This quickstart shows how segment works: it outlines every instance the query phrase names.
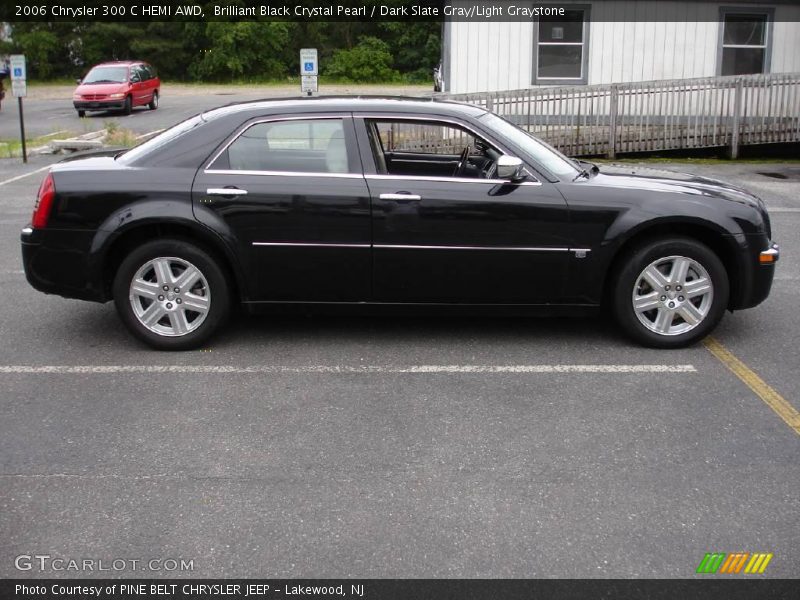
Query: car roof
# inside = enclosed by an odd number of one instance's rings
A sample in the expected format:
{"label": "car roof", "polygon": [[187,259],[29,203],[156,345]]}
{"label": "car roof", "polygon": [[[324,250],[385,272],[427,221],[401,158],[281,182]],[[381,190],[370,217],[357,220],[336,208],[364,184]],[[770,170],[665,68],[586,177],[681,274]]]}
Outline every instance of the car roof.
{"label": "car roof", "polygon": [[121,60],[119,61],[108,61],[96,64],[92,68],[96,67],[107,66],[128,66],[136,64],[142,64],[142,63],[146,64],[145,61],[133,60]]}
{"label": "car roof", "polygon": [[484,109],[471,104],[439,99],[435,97],[373,96],[341,96],[295,97],[264,99],[230,104],[206,111],[203,115],[209,117],[219,117],[245,112],[251,112],[261,114],[272,112],[276,114],[284,112],[347,112],[351,111],[370,112],[388,112],[430,114],[477,117],[485,113]]}

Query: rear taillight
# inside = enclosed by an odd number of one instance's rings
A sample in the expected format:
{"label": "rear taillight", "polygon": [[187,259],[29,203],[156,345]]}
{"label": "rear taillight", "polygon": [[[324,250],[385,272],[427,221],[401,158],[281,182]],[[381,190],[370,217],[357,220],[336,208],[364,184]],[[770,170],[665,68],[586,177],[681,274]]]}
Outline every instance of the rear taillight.
{"label": "rear taillight", "polygon": [[55,189],[54,180],[52,174],[48,174],[40,186],[32,217],[32,224],[33,228],[37,229],[46,227],[47,223],[55,196]]}

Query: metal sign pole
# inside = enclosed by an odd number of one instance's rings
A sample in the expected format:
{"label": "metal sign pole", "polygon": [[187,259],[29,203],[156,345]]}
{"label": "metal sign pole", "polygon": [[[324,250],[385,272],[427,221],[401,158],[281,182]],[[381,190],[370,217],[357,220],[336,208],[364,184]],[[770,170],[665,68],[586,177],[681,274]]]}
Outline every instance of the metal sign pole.
{"label": "metal sign pole", "polygon": [[24,125],[23,104],[22,98],[27,95],[27,78],[26,61],[24,55],[10,55],[10,66],[12,86],[12,94],[17,97],[18,103],[22,150],[23,158],[23,162],[27,164],[27,154]]}
{"label": "metal sign pole", "polygon": [[22,149],[23,163],[27,163],[27,155],[25,133],[24,123],[23,108],[23,101],[21,96],[18,96],[18,101],[19,117]]}

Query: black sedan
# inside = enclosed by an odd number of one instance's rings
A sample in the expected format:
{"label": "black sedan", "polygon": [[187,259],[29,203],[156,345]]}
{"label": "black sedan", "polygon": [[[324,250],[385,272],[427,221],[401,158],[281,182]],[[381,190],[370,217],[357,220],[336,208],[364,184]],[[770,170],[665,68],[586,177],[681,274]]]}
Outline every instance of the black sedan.
{"label": "black sedan", "polygon": [[100,302],[113,300],[123,321],[134,335],[158,349],[187,349],[199,345],[220,328],[235,303],[254,313],[274,306],[469,309],[570,314],[610,309],[623,330],[644,345],[664,348],[685,346],[709,334],[726,311],[753,307],[768,297],[778,256],[764,203],[748,192],[711,180],[668,172],[632,172],[569,159],[501,117],[474,106],[432,100],[352,97],[263,101],[231,105],[196,115],[126,153],[65,161],[54,166],[41,184],[31,224],[21,232],[24,267],[29,283],[42,292]]}

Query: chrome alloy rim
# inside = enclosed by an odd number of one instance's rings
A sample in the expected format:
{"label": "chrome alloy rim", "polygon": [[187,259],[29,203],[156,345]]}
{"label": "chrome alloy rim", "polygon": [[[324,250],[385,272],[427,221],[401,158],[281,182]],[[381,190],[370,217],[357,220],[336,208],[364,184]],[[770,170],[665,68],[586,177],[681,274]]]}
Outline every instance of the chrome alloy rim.
{"label": "chrome alloy rim", "polygon": [[708,316],[713,300],[713,284],[706,270],[695,260],[682,256],[668,256],[654,261],[641,272],[634,286],[632,296],[632,306],[639,321],[648,329],[660,335],[672,336],[685,333],[695,328]]}
{"label": "chrome alloy rim", "polygon": [[184,259],[173,257],[158,257],[147,262],[136,272],[130,284],[129,299],[134,313],[141,324],[150,331],[161,336],[176,337],[185,335],[197,329],[204,321],[209,313],[211,300],[210,288],[206,279],[198,268]]}

